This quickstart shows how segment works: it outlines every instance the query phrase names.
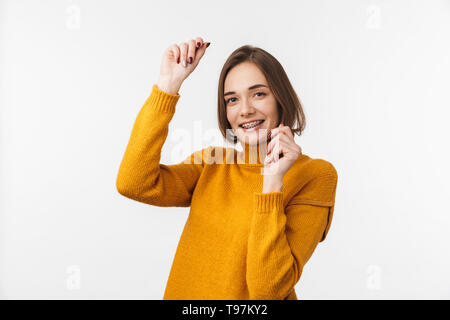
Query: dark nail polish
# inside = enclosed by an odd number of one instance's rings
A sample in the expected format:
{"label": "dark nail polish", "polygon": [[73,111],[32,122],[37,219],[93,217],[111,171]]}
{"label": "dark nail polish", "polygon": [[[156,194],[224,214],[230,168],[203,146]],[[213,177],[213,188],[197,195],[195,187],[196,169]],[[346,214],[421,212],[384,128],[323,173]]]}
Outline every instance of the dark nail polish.
{"label": "dark nail polish", "polygon": [[193,58],[191,57],[189,57],[189,63],[192,64]]}
{"label": "dark nail polish", "polygon": [[180,62],[180,58],[177,59],[177,64],[181,63]]}
{"label": "dark nail polish", "polygon": [[200,47],[200,42],[197,42],[196,46],[197,48]]}
{"label": "dark nail polish", "polygon": [[206,47],[209,47],[210,43],[209,41],[206,45]]}

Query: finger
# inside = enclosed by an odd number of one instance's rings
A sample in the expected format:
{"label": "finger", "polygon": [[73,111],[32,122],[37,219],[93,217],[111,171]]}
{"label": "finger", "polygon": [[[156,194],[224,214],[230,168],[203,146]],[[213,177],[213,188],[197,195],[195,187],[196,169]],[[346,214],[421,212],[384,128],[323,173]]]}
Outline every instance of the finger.
{"label": "finger", "polygon": [[197,37],[196,40],[196,47],[197,49],[201,47],[204,41],[203,40],[201,37]]}
{"label": "finger", "polygon": [[267,148],[266,153],[269,154],[271,153],[275,144],[279,143],[278,138],[279,140],[279,136],[273,135],[272,133],[271,138],[271,139],[268,145],[267,144]]}
{"label": "finger", "polygon": [[188,51],[188,63],[191,64],[193,63],[195,55],[196,47],[195,40],[190,40],[188,44],[189,44]]}
{"label": "finger", "polygon": [[281,130],[286,133],[286,135],[292,138],[294,138],[292,131],[292,129],[288,126],[284,126],[281,122],[282,126],[280,127],[280,131]]}
{"label": "finger", "polygon": [[269,130],[268,135],[268,144],[276,135],[276,129],[269,129],[268,132]]}
{"label": "finger", "polygon": [[282,153],[284,148],[283,145],[279,144],[276,144],[273,149],[273,151],[269,156],[268,163],[275,163],[279,160],[280,156],[280,153]]}
{"label": "finger", "polygon": [[270,137],[271,139],[281,133],[284,135],[285,135],[294,142],[294,136],[290,127],[286,126],[278,126],[277,128],[270,130]]}
{"label": "finger", "polygon": [[188,44],[184,42],[179,45],[180,49],[180,57],[182,65],[185,67],[187,66],[187,62],[188,48]]}
{"label": "finger", "polygon": [[271,134],[271,137],[273,137],[277,135],[281,130],[281,127],[279,126],[275,128],[270,130]]}
{"label": "finger", "polygon": [[[298,157],[300,153],[297,151],[299,150],[298,145],[286,144],[284,144],[283,147],[283,154],[282,156],[286,156],[289,158],[293,158],[293,157],[297,158]],[[279,157],[281,158],[281,156]]]}
{"label": "finger", "polygon": [[278,148],[279,150],[280,145],[283,145],[288,143],[283,135],[278,135],[274,140],[269,143],[268,150],[269,152],[266,154],[273,158],[275,153]]}
{"label": "finger", "polygon": [[203,42],[200,48],[198,48],[195,54],[194,63],[194,65],[197,65],[204,54],[208,45],[208,42]]}
{"label": "finger", "polygon": [[277,128],[271,130],[271,138],[269,143],[267,147],[267,152],[269,155],[272,150],[274,143],[278,143],[272,141],[276,141],[276,139],[280,139],[280,138],[284,139],[283,137],[285,134],[285,132],[281,131]]}
{"label": "finger", "polygon": [[173,53],[174,59],[177,63],[180,63],[180,49],[177,44],[172,44],[172,46],[170,48],[171,52]]}
{"label": "finger", "polygon": [[278,152],[274,153],[279,155],[279,159],[284,158],[291,160],[295,160],[296,159],[302,154],[301,151],[301,147],[295,143],[291,143],[287,142],[289,143],[283,143],[279,148],[280,152]]}

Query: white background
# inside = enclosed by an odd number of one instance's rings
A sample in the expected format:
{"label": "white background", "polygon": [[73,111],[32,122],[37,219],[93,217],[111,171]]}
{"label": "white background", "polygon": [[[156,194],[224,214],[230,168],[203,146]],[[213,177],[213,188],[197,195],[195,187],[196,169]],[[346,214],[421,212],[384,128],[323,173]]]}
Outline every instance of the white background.
{"label": "white background", "polygon": [[[198,67],[182,86],[176,114],[171,122],[161,162],[168,164],[176,163],[193,151],[218,142],[210,139],[208,132],[217,132],[217,88],[219,73],[228,55],[244,43],[259,46],[274,55],[284,67],[302,101],[307,119],[306,132],[295,140],[310,157],[327,159],[337,168],[339,177],[333,222],[326,240],[319,245],[304,270],[296,289],[300,299],[413,299],[450,298],[450,210],[447,202],[450,194],[449,112],[450,102],[450,1],[297,1],[0,1],[1,112],[0,117],[0,298],[8,299],[161,299],[179,238],[190,208],[163,208],[146,205],[123,197],[116,190],[116,176],[136,117],[158,77],[162,52],[171,44],[200,36],[212,43]],[[184,132],[190,142],[182,147],[176,133]]]}

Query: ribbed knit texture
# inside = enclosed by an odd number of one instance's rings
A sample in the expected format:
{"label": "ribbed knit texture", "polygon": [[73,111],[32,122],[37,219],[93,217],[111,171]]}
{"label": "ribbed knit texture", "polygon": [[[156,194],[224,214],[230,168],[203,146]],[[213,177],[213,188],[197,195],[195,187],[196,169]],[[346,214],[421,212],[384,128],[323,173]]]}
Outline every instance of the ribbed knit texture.
{"label": "ribbed knit texture", "polygon": [[249,159],[247,144],[241,153],[234,149],[220,146],[210,146],[194,152],[180,163],[171,165],[160,164],[161,150],[168,134],[169,121],[173,118],[179,96],[161,91],[155,84],[149,97],[138,114],[120,167],[116,183],[119,193],[131,199],[155,206],[191,207],[186,223],[179,241],[165,290],[163,299],[177,300],[182,299],[208,300],[213,299],[239,299],[298,300],[294,287],[299,280],[303,269],[319,242],[325,239],[332,220],[337,182],[337,172],[332,164],[322,159],[314,159],[304,154],[299,157],[283,178],[283,187],[281,192],[262,193],[263,181],[262,169],[265,165],[258,163],[238,162],[238,159]]}

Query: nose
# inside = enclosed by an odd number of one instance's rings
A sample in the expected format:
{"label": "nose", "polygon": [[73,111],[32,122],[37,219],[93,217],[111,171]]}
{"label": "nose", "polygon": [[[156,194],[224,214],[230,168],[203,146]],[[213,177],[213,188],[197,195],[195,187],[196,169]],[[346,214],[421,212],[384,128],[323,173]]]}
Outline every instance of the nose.
{"label": "nose", "polygon": [[246,116],[254,112],[254,109],[251,105],[247,99],[243,99],[242,102],[240,110],[241,116],[245,117]]}

